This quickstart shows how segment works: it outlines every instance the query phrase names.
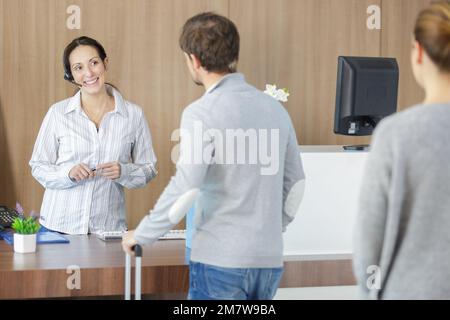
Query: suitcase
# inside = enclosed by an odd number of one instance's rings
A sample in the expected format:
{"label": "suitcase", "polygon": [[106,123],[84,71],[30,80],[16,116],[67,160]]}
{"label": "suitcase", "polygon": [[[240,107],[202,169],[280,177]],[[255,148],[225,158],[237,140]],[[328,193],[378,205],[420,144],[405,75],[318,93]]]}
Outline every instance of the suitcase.
{"label": "suitcase", "polygon": [[[141,300],[141,269],[142,247],[137,244],[133,248],[135,255],[135,300]],[[131,300],[131,255],[127,253],[125,260],[125,300]]]}

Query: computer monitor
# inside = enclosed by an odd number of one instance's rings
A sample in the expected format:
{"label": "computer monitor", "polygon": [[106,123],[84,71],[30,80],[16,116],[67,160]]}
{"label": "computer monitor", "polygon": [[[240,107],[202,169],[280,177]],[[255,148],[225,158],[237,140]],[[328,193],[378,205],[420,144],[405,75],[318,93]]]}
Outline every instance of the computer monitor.
{"label": "computer monitor", "polygon": [[362,136],[371,135],[376,126],[381,119],[396,112],[397,102],[399,71],[397,61],[393,58],[369,57],[360,57],[338,56],[338,62],[337,79],[335,112],[334,133],[339,134],[353,136]]}

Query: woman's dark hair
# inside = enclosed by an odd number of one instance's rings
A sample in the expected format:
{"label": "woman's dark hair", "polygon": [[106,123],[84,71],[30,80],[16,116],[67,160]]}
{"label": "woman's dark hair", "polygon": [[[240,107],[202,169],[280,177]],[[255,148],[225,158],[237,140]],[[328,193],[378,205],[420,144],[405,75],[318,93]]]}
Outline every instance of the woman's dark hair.
{"label": "woman's dark hair", "polygon": [[416,21],[414,33],[415,38],[427,53],[430,58],[438,67],[441,71],[450,72],[450,1],[440,1],[432,4],[420,12]]}
{"label": "woman's dark hair", "polygon": [[[69,57],[73,50],[79,46],[90,46],[96,49],[99,56],[104,64],[107,57],[107,55],[103,46],[96,40],[86,36],[82,36],[75,39],[70,43],[66,46],[63,55],[64,79],[74,84],[74,79],[72,73],[70,65]],[[109,83],[105,83],[115,88],[113,89],[119,90],[115,86]]]}
{"label": "woman's dark hair", "polygon": [[188,54],[192,54],[199,59],[202,66],[207,70],[213,72],[227,72],[231,73],[236,72],[237,63],[239,55],[239,47],[240,39],[238,31],[234,23],[227,18],[211,12],[207,12],[199,14],[188,19],[184,26],[180,36],[179,43],[181,50]]}

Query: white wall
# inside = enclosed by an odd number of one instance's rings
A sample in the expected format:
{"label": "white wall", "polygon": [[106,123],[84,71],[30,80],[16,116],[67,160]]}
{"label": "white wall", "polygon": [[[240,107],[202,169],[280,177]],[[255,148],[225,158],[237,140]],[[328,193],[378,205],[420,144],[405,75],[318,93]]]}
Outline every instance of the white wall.
{"label": "white wall", "polygon": [[357,202],[367,151],[343,151],[342,146],[306,146],[300,148],[306,179],[306,184],[304,197],[295,219],[288,227],[284,237],[284,255],[347,254],[352,254],[352,231],[357,211]]}

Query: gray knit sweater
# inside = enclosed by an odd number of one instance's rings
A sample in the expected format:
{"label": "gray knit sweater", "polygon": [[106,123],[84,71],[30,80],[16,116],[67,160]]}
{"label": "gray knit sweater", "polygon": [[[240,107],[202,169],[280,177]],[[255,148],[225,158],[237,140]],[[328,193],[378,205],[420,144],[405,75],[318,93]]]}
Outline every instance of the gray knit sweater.
{"label": "gray knit sweater", "polygon": [[[217,266],[237,268],[282,267],[283,243],[282,232],[293,218],[300,204],[304,175],[296,135],[289,116],[284,107],[274,99],[246,83],[243,74],[233,73],[224,77],[200,98],[184,110],[181,122],[180,160],[177,164],[177,171],[164,191],[151,213],[143,219],[136,230],[135,237],[141,244],[150,244],[177,223],[170,217],[179,200],[194,190],[199,190],[195,215],[195,230],[192,240],[191,260]],[[196,144],[203,152],[204,163],[188,161],[196,158]],[[196,132],[203,132],[203,139],[195,139]],[[196,160],[202,160],[202,154]]]}
{"label": "gray knit sweater", "polygon": [[[354,270],[362,296],[367,297],[385,299],[450,299],[450,104],[419,105],[387,118],[380,123],[374,134],[372,148],[367,161],[360,198],[360,206],[354,236]],[[371,266],[378,266],[380,273],[379,290],[377,288],[373,269],[367,269]],[[367,288],[367,281],[375,285],[371,290]]]}

